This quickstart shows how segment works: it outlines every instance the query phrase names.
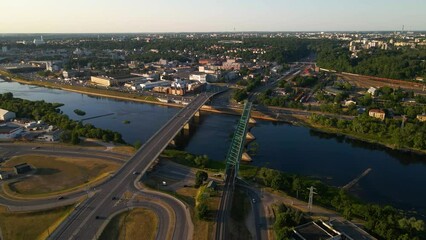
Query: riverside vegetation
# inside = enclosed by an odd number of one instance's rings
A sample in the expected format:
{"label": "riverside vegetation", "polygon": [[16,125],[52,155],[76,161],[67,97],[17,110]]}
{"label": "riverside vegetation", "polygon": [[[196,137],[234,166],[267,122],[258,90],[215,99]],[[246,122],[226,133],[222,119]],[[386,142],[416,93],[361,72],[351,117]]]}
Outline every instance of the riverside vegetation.
{"label": "riverside vegetation", "polygon": [[[425,224],[424,221],[411,217],[405,212],[389,206],[383,206],[376,204],[366,203],[350,195],[346,190],[324,184],[322,181],[314,179],[267,168],[263,168],[247,165],[241,165],[240,168],[239,176],[249,181],[254,181],[260,184],[286,193],[301,200],[307,201],[309,193],[307,188],[311,186],[315,187],[318,194],[315,198],[316,204],[335,210],[340,213],[349,220],[354,218],[361,219],[364,223],[365,228],[374,235],[382,239],[395,240],[420,240],[426,238]],[[166,150],[163,156],[178,163],[193,167],[215,171],[223,171],[225,168],[225,162],[212,161],[207,158],[176,150]],[[303,220],[298,212],[283,210],[283,214],[282,218],[290,218],[292,222],[299,223]],[[279,222],[274,227],[277,236],[282,236],[284,240],[289,229],[284,229]]]}
{"label": "riverside vegetation", "polygon": [[27,118],[37,120],[41,120],[49,124],[56,126],[62,130],[61,140],[68,143],[77,144],[79,143],[79,137],[84,137],[100,139],[107,142],[112,141],[116,143],[125,143],[120,133],[108,130],[97,128],[90,124],[85,124],[71,119],[66,115],[61,113],[59,108],[63,104],[55,103],[48,103],[44,101],[31,101],[18,98],[14,98],[12,93],[0,94],[0,108],[2,108],[16,113],[17,118]]}

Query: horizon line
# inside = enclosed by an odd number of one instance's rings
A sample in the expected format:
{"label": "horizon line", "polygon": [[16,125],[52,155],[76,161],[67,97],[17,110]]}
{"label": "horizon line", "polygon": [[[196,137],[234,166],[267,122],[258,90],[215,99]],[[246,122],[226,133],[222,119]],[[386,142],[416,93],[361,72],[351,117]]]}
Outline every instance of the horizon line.
{"label": "horizon line", "polygon": [[415,32],[417,33],[422,32],[426,32],[426,30],[407,30],[403,31],[399,30],[311,30],[313,31],[307,30],[289,30],[279,31],[257,30],[237,31],[227,30],[229,31],[181,31],[177,32],[169,31],[163,31],[131,32],[0,32],[0,34],[4,35],[21,34],[171,34],[194,33],[233,33],[237,34],[246,33],[322,33],[320,32],[329,33],[364,33],[385,32],[404,32],[406,33],[411,32]]}

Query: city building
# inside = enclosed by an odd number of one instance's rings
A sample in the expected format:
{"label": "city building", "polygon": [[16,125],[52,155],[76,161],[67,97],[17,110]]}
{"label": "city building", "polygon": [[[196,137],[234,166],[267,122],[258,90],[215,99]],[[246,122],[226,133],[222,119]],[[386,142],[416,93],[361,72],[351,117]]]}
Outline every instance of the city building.
{"label": "city building", "polygon": [[130,82],[143,81],[144,79],[144,77],[136,76],[127,76],[117,77],[97,76],[92,76],[91,79],[92,84],[105,87],[116,86],[117,86]]}
{"label": "city building", "polygon": [[224,70],[240,70],[242,68],[242,64],[238,62],[234,59],[228,59],[227,61],[222,63],[222,67],[220,67]]}
{"label": "city building", "polygon": [[369,116],[372,117],[382,120],[384,120],[386,116],[386,114],[383,110],[377,109],[371,109],[369,112]]}
{"label": "city building", "polygon": [[45,41],[43,40],[43,36],[41,36],[40,39],[34,39],[33,43],[37,46],[45,44]]}
{"label": "city building", "polygon": [[141,89],[146,90],[153,89],[155,87],[159,87],[161,86],[166,87],[171,85],[171,82],[166,80],[162,81],[151,82],[149,81],[145,83],[140,84]]}
{"label": "city building", "polygon": [[197,74],[192,74],[189,76],[189,80],[195,81],[199,81],[201,83],[206,83],[207,79],[207,74],[195,73]]}
{"label": "city building", "polygon": [[14,166],[14,170],[16,174],[24,174],[32,170],[31,166],[26,163],[24,163]]}
{"label": "city building", "polygon": [[8,47],[6,46],[2,46],[2,53],[4,53],[8,52]]}
{"label": "city building", "polygon": [[8,121],[12,119],[16,118],[16,114],[15,113],[4,109],[0,109],[0,120],[3,121]]}

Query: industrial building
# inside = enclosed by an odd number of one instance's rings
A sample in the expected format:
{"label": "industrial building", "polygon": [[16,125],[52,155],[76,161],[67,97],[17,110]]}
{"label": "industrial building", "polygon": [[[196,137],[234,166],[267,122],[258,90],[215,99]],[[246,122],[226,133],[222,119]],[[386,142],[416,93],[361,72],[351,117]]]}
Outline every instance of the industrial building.
{"label": "industrial building", "polygon": [[16,118],[16,114],[15,113],[4,109],[0,109],[0,121],[8,121]]}
{"label": "industrial building", "polygon": [[23,164],[19,164],[15,166],[14,165],[14,170],[16,174],[24,174],[32,170],[31,166],[26,163],[21,163]]}
{"label": "industrial building", "polygon": [[22,134],[23,128],[17,125],[11,124],[1,124],[0,127],[0,140],[10,140],[15,138],[20,135],[21,132]]}
{"label": "industrial building", "polygon": [[171,82],[166,80],[162,80],[164,81],[149,82],[149,81],[145,83],[140,84],[140,87],[144,90],[148,90],[152,89],[156,87],[162,87],[160,86],[166,87],[171,85]]}
{"label": "industrial building", "polygon": [[117,86],[130,82],[142,81],[146,78],[138,76],[127,76],[117,77],[99,76],[92,76],[91,79],[92,84],[105,87]]}

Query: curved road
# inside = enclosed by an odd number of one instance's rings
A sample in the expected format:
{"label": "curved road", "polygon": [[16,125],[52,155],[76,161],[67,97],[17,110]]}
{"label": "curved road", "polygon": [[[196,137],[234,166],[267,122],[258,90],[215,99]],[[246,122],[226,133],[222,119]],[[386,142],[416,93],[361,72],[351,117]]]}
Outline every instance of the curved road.
{"label": "curved road", "polygon": [[[98,230],[104,223],[106,218],[115,212],[117,208],[117,203],[114,199],[119,198],[126,192],[130,190],[129,185],[135,181],[139,177],[133,173],[138,172],[143,175],[150,166],[178,133],[182,128],[193,116],[215,93],[203,93],[198,96],[190,103],[186,107],[182,109],[144,144],[123,166],[111,179],[100,187],[100,190],[82,204],[54,233],[51,239],[95,239]],[[189,226],[186,211],[180,212],[179,207],[176,212],[176,224],[182,223],[182,227],[175,227],[175,231],[181,231],[174,234],[174,239],[186,239],[190,238],[189,231]],[[181,219],[186,219],[186,221],[181,221]],[[165,198],[164,201],[170,201]]]}

